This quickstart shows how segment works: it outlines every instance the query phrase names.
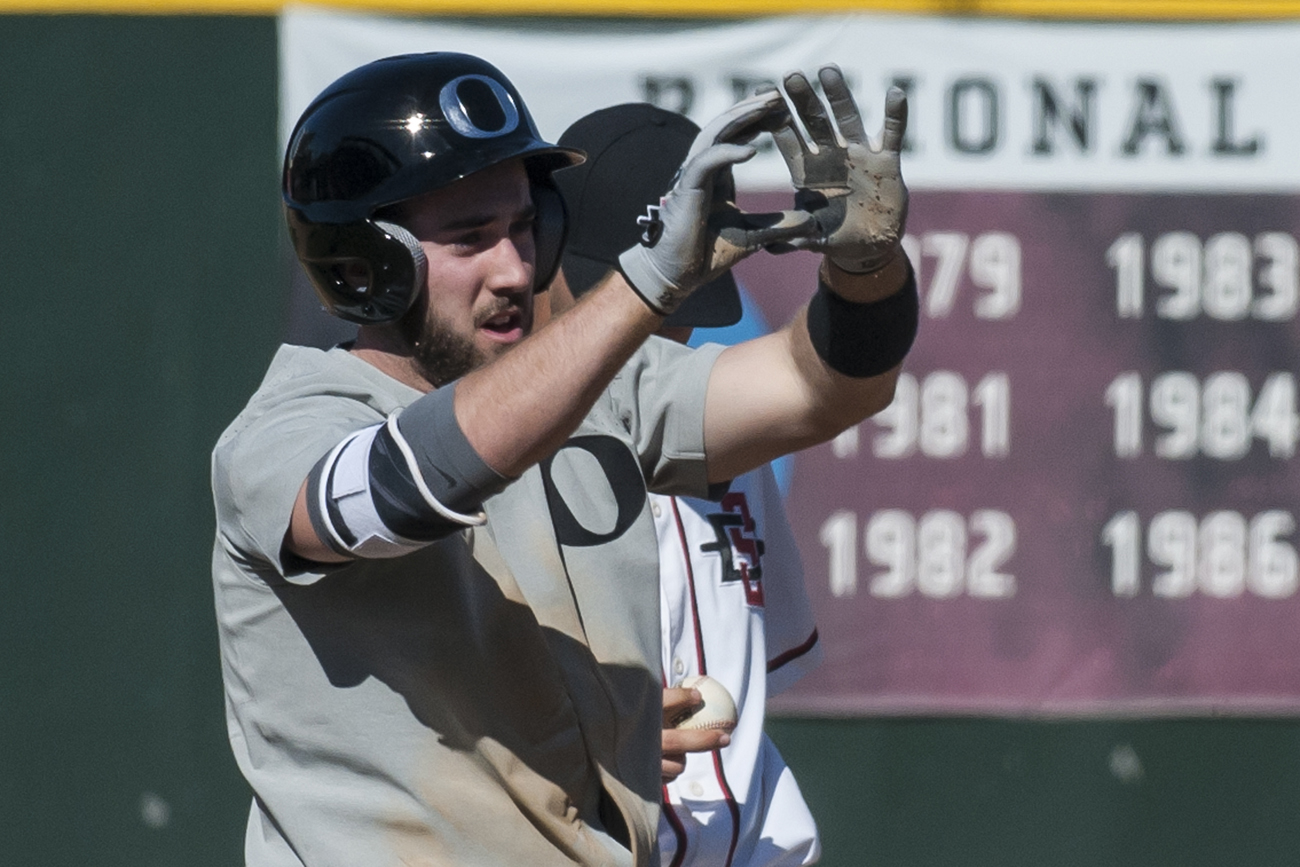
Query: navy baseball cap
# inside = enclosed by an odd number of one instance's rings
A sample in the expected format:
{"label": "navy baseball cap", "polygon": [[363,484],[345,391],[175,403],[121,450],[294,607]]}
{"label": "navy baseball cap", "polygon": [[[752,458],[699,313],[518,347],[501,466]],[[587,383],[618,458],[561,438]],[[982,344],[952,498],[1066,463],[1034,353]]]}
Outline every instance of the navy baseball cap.
{"label": "navy baseball cap", "polygon": [[[587,152],[586,163],[554,174],[554,180],[564,197],[569,213],[569,231],[562,262],[564,276],[575,297],[579,297],[616,267],[619,254],[638,243],[643,229],[636,221],[668,191],[700,128],[684,116],[644,103],[627,103],[599,110],[576,121],[560,137],[556,146]],[[728,272],[694,291],[665,321],[665,326],[720,327],[735,324],[743,316],[740,297],[734,277]]]}

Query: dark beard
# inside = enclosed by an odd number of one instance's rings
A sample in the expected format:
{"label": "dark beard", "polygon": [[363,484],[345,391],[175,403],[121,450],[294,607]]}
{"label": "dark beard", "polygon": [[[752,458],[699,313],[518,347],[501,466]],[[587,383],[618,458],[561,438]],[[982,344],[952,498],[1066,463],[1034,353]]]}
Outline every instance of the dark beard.
{"label": "dark beard", "polygon": [[417,304],[398,323],[399,330],[412,350],[412,358],[422,376],[436,388],[463,376],[487,361],[469,339],[455,333],[440,320],[429,322],[424,314],[423,305]]}

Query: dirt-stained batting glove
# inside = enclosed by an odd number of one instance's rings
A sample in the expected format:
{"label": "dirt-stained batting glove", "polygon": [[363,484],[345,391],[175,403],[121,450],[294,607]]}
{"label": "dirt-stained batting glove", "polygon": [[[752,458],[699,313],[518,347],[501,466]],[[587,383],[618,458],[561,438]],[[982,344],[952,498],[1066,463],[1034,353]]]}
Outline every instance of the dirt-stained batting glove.
{"label": "dirt-stained batting glove", "polygon": [[[838,66],[830,65],[820,68],[818,76],[834,117],[834,125],[807,79],[799,71],[785,76],[785,89],[815,149],[811,148],[791,121],[772,134],[788,166],[796,189],[796,205],[812,214],[819,226],[815,238],[791,240],[790,247],[823,252],[838,267],[848,272],[867,273],[880,269],[896,255],[904,232],[908,206],[908,192],[901,175],[899,154],[907,124],[907,105],[905,93],[896,87],[887,91],[883,129],[877,141],[869,141],[857,106]],[[836,126],[845,143],[836,138]]]}
{"label": "dirt-stained batting glove", "polygon": [[629,283],[655,312],[665,316],[673,312],[695,288],[715,278],[753,252],[770,245],[788,245],[797,239],[809,239],[818,229],[814,215],[805,210],[752,214],[741,211],[735,204],[731,167],[752,158],[757,150],[747,143],[760,133],[785,125],[790,114],[777,92],[754,96],[736,105],[705,126],[693,144],[673,186],[650,215],[638,219],[644,230],[639,244],[620,255],[618,265]]}

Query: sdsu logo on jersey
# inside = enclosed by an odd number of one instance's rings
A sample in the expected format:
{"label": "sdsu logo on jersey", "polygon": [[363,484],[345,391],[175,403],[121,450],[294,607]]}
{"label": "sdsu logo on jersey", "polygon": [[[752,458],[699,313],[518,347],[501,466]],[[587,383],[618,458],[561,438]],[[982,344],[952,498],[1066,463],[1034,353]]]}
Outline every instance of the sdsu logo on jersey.
{"label": "sdsu logo on jersey", "polygon": [[699,549],[704,553],[717,552],[721,558],[723,583],[742,581],[747,603],[755,607],[764,607],[761,558],[764,551],[764,542],[755,535],[756,529],[744,493],[732,492],[724,496],[721,502],[722,513],[708,513],[707,517],[714,530],[717,542],[702,544]]}

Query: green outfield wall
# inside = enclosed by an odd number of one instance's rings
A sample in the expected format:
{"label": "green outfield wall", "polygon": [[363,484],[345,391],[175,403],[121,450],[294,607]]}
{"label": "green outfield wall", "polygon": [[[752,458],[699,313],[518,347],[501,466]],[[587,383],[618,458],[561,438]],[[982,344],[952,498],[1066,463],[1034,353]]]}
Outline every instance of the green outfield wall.
{"label": "green outfield wall", "polygon": [[[6,374],[0,452],[0,864],[30,867],[232,867],[242,863],[242,832],[250,797],[227,748],[209,571],[213,519],[207,480],[210,446],[256,384],[286,326],[288,278],[277,201],[275,20],[269,17],[0,16],[0,323]],[[777,720],[770,724],[825,831],[825,865],[900,867],[1283,867],[1300,861],[1300,721],[1239,719],[1044,721],[982,719]]]}
{"label": "green outfield wall", "polygon": [[260,378],[283,322],[275,157],[275,22],[270,18],[0,17],[0,272],[6,409],[0,424],[0,864],[57,867],[94,864],[194,867],[242,864],[242,825],[250,801],[226,743],[209,565],[213,528],[207,456],[218,434]]}

